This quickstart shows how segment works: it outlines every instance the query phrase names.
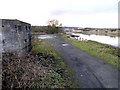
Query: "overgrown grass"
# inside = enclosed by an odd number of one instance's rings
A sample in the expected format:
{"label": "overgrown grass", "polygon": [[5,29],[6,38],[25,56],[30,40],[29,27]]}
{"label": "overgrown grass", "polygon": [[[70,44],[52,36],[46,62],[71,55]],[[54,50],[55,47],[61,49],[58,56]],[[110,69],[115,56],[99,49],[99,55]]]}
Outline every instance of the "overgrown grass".
{"label": "overgrown grass", "polygon": [[62,88],[66,87],[71,88],[76,88],[80,87],[76,84],[78,83],[75,83],[73,73],[65,63],[63,59],[60,56],[49,43],[44,40],[36,39],[33,40],[33,44],[34,44],[32,49],[33,53],[37,53],[35,54],[41,53],[45,55],[49,55],[50,56],[54,59],[54,63],[51,64],[52,63],[48,63],[52,65],[50,65],[49,69],[50,67],[53,71],[52,73],[51,71],[46,74],[46,79],[44,79],[44,84],[45,82],[47,86],[52,87],[59,88],[63,87]]}
{"label": "overgrown grass", "polygon": [[119,66],[120,62],[118,61],[120,54],[120,49],[111,47],[111,46],[101,44],[96,42],[90,41],[80,41],[72,39],[68,39],[66,35],[62,35],[61,37],[60,35],[60,38],[71,44],[75,47],[93,56],[100,59],[105,61],[106,62],[110,64],[115,68],[119,69],[120,71],[120,64]]}

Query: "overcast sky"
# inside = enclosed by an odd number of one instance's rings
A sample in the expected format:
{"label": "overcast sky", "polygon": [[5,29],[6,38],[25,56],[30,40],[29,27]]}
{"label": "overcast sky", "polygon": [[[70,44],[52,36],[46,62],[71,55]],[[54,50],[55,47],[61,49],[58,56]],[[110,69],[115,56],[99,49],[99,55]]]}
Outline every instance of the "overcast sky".
{"label": "overcast sky", "polygon": [[117,28],[118,26],[118,1],[120,0],[0,0],[0,18],[3,19],[18,19],[32,24],[33,25],[47,25],[47,21],[53,19],[58,19],[63,25],[64,26],[71,26],[86,27],[90,27],[109,28]]}

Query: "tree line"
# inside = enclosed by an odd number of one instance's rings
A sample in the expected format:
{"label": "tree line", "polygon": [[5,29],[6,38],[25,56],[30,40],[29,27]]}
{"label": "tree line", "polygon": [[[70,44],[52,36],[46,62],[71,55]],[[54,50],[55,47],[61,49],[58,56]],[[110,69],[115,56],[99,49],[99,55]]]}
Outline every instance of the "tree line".
{"label": "tree line", "polygon": [[55,19],[51,19],[53,20],[49,20],[47,23],[49,24],[46,26],[32,26],[32,33],[38,33],[41,34],[39,33],[44,34],[53,34],[60,33],[64,30],[62,30],[62,25],[63,24],[59,23],[59,21]]}

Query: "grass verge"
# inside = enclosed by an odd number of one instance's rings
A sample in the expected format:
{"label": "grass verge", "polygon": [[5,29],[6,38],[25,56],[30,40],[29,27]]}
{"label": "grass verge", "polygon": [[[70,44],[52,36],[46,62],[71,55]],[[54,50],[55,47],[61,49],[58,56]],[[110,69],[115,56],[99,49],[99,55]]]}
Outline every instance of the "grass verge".
{"label": "grass verge", "polygon": [[[45,80],[45,83],[47,81],[47,83],[50,85],[50,87],[56,86],[57,88],[63,87],[64,88],[64,87],[68,87],[68,88],[79,88],[79,86],[77,85],[77,83],[75,83],[75,81],[74,81],[74,76],[72,70],[70,70],[69,66],[67,66],[67,64],[64,62],[63,58],[56,52],[56,50],[46,41],[45,40],[35,39],[35,40],[33,40],[33,43],[34,45],[33,45],[32,52],[36,54],[43,54],[45,57],[46,55],[50,57],[52,57],[52,62],[49,62],[51,60],[48,58],[48,62],[45,60],[45,61],[41,61],[42,64],[44,65],[44,64],[50,64],[47,66],[52,69],[55,73],[53,73],[53,75],[52,74],[48,72],[47,74],[47,78],[48,80]],[[52,80],[55,81],[55,82],[51,83]],[[59,83],[57,87],[57,84],[55,82]],[[53,79],[50,78],[52,75]],[[60,80],[57,80],[57,79],[60,79]],[[54,80],[55,78],[56,80]],[[49,83],[48,81],[50,81]],[[49,63],[48,63],[49,62]],[[44,63],[44,64],[43,63]],[[52,85],[53,84],[53,85]]]}
{"label": "grass verge", "polygon": [[119,60],[120,52],[119,54],[120,50],[120,49],[111,47],[111,46],[106,45],[91,41],[80,41],[72,39],[67,38],[67,36],[65,35],[59,35],[59,38],[64,40],[72,45],[77,48],[87,53],[88,53],[88,54],[100,59],[105,61],[106,63],[110,64],[115,68],[119,69],[120,71],[120,64],[119,66],[120,62],[117,60]]}

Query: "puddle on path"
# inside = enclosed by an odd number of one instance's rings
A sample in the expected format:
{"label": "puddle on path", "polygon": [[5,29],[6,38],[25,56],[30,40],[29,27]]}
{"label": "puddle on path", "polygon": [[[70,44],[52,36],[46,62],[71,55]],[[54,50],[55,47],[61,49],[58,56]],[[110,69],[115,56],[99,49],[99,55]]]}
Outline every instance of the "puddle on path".
{"label": "puddle on path", "polygon": [[41,39],[49,39],[53,38],[53,36],[47,35],[39,35],[38,38]]}
{"label": "puddle on path", "polygon": [[70,44],[62,44],[62,46],[68,46]]}

